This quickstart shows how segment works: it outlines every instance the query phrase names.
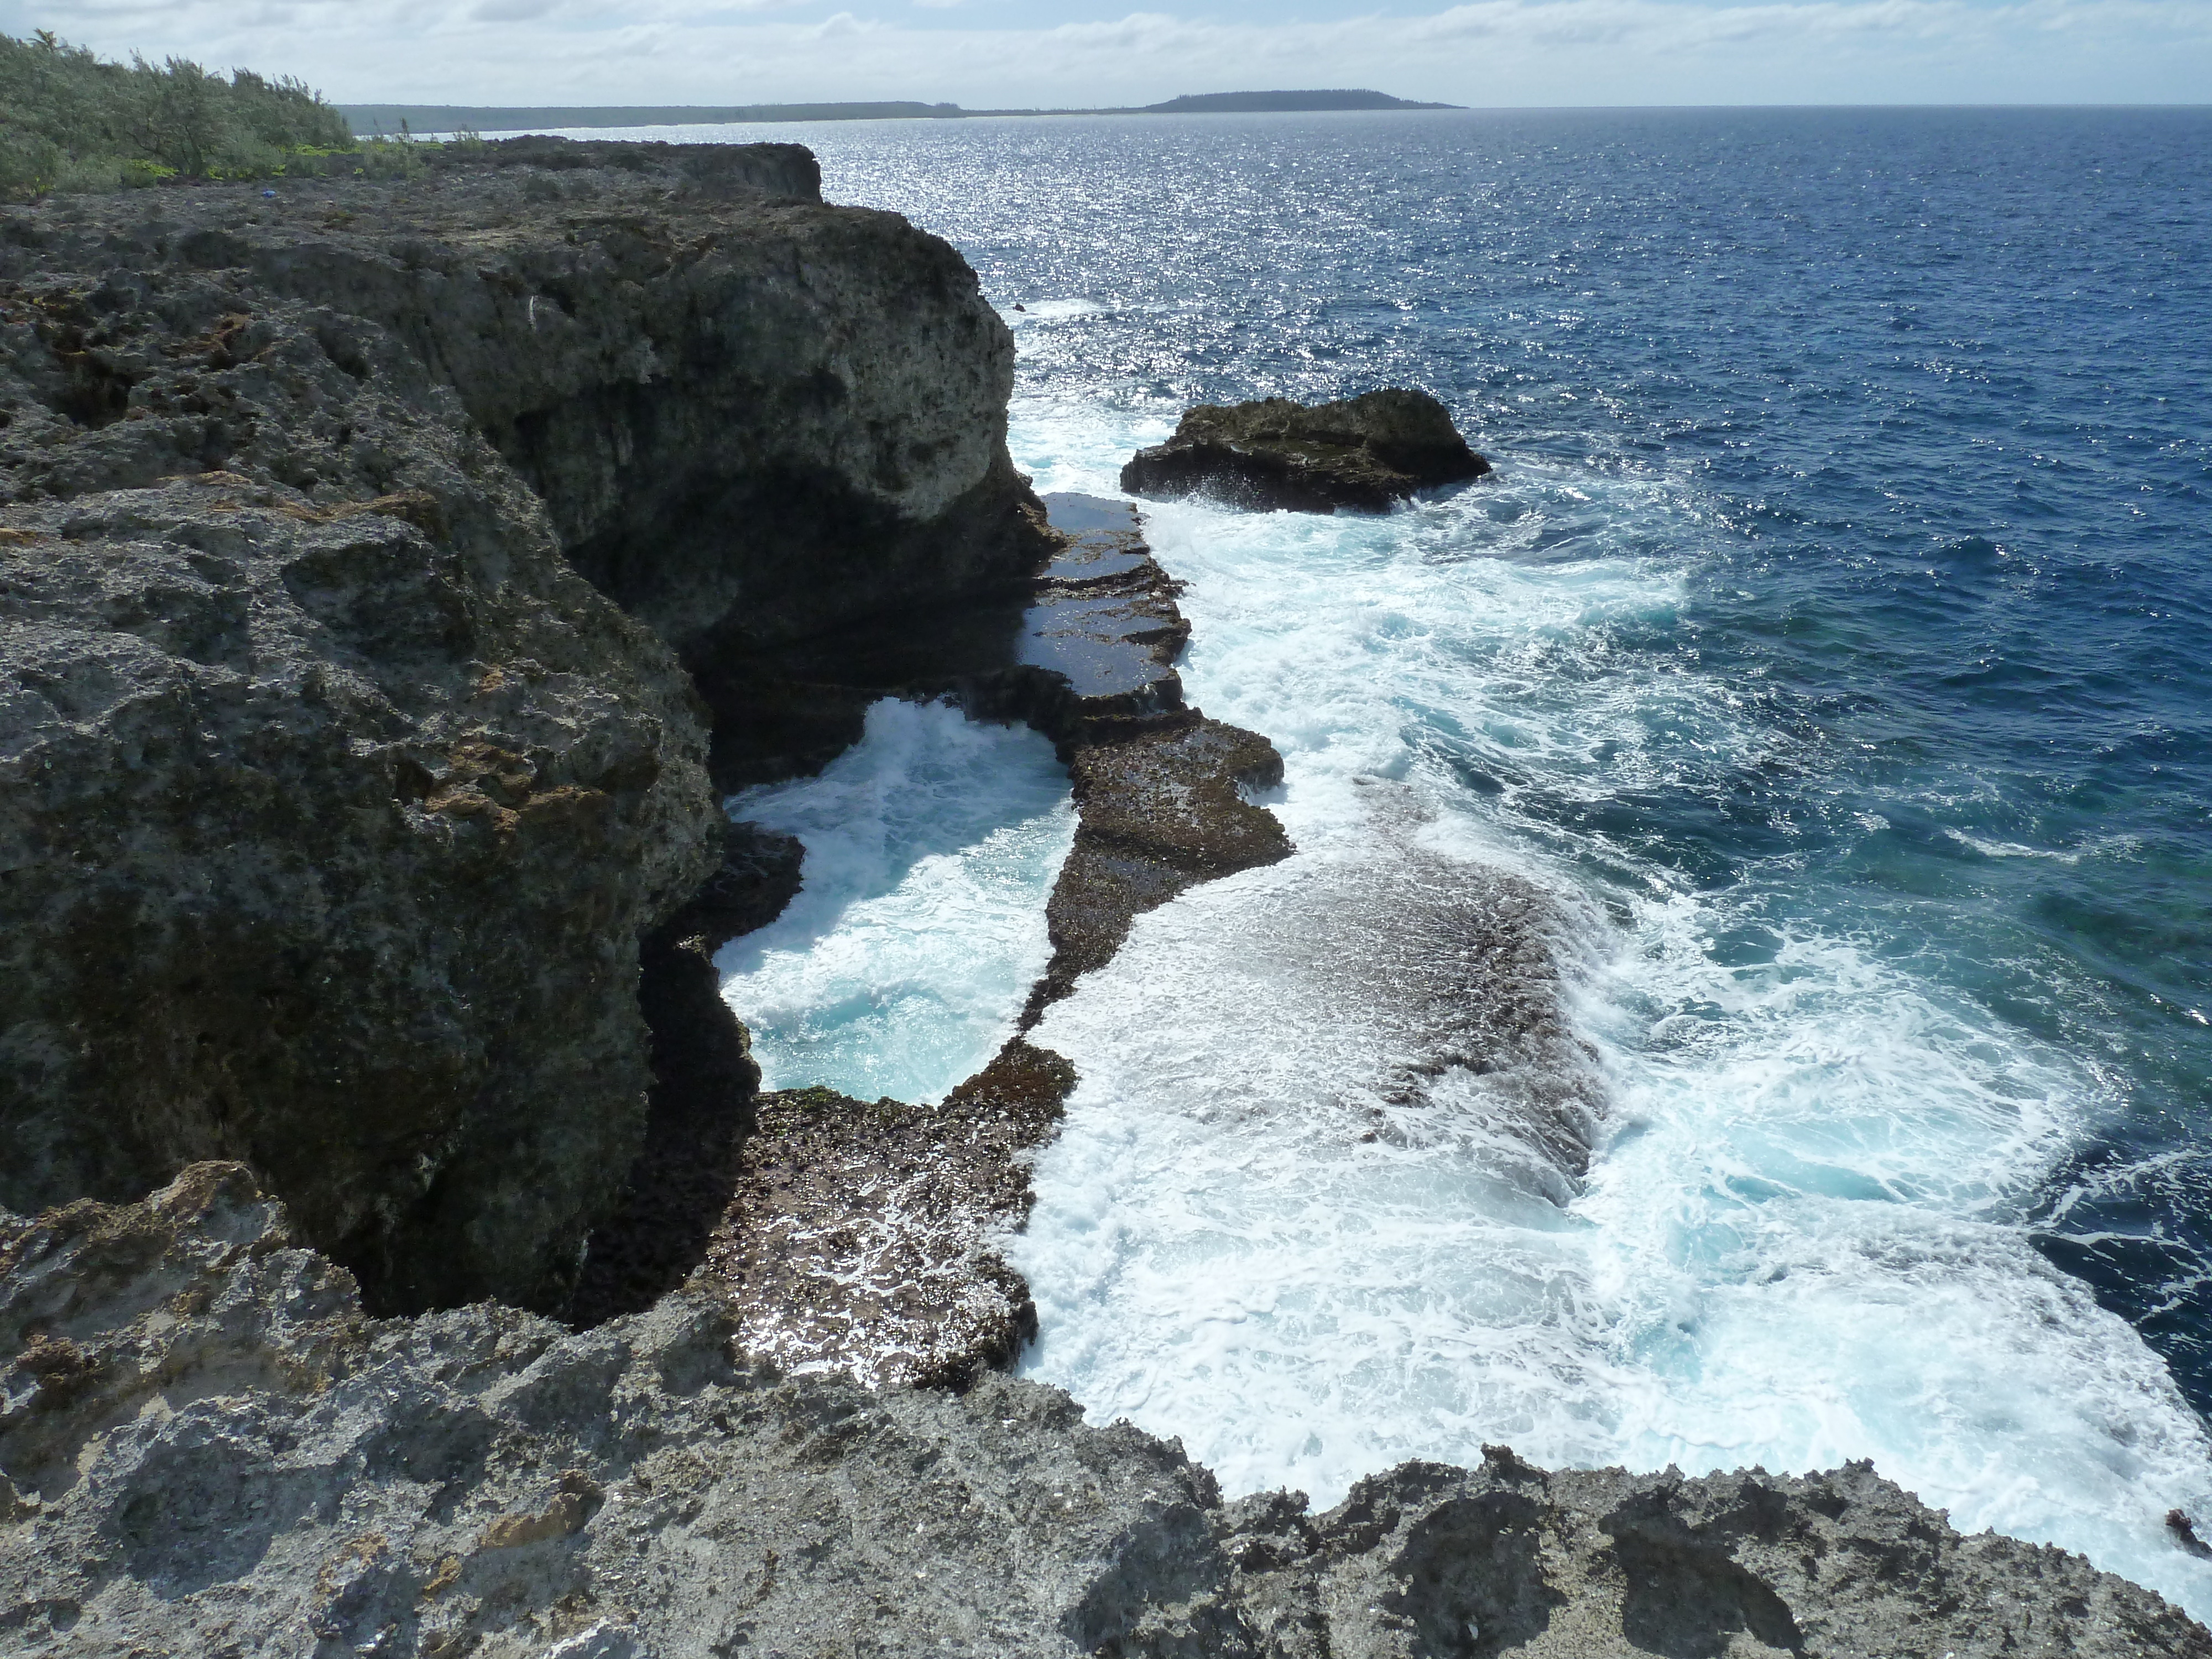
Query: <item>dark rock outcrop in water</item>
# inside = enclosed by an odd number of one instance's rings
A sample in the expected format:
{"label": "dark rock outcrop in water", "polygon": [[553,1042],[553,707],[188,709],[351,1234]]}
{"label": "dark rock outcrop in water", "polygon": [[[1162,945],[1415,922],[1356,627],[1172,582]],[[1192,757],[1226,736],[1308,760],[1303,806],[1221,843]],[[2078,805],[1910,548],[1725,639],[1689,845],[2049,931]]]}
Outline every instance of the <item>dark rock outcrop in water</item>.
{"label": "dark rock outcrop in water", "polygon": [[1294,849],[1274,815],[1244,797],[1282,782],[1283,759],[1266,738],[1188,708],[1173,665],[1189,632],[1175,601],[1176,585],[1150,555],[1137,514],[1125,504],[1079,495],[1047,496],[1053,525],[1072,538],[1047,570],[1031,611],[1023,662],[1043,672],[1047,690],[1030,695],[1028,718],[1057,737],[1079,808],[1079,830],[1047,906],[1053,957],[1024,1014],[1025,1026],[1118,950],[1133,918],[1200,882],[1283,860]]}
{"label": "dark rock outcrop in water", "polygon": [[987,1375],[963,1395],[780,1374],[733,1353],[732,1321],[715,1301],[686,1295],[586,1333],[489,1304],[398,1322],[364,1318],[348,1275],[298,1244],[242,1168],[201,1164],[142,1204],[77,1204],[34,1219],[0,1218],[0,1646],[57,1659],[125,1653],[461,1655],[648,1659],[738,1652],[1401,1659],[1445,1655],[1605,1659],[1640,1655],[2202,1659],[2212,1636],[2156,1597],[2059,1550],[1953,1529],[1863,1465],[1804,1478],[1540,1472],[1497,1448],[1473,1471],[1413,1463],[1367,1480],[1324,1515],[1279,1492],[1224,1504],[1207,1472],[1128,1425],[1094,1429],[1058,1391]]}
{"label": "dark rock outcrop in water", "polygon": [[1489,472],[1488,461],[1470,450],[1439,402],[1422,392],[1393,388],[1312,407],[1275,398],[1230,406],[1200,405],[1188,410],[1168,442],[1140,451],[1122,468],[1121,487],[1131,494],[1163,500],[1203,494],[1236,507],[1330,513],[1344,508],[1381,513],[1425,488],[1472,479]]}
{"label": "dark rock outcrop in water", "polygon": [[584,146],[526,140],[414,180],[205,187],[52,204],[0,216],[0,485],[7,742],[0,769],[0,1202],[131,1197],[192,1158],[248,1158],[384,1306],[432,1306],[485,1295],[556,1307],[572,1292],[586,1231],[617,1205],[648,1115],[728,1142],[748,1091],[723,1081],[679,1108],[672,1097],[743,1041],[680,939],[647,951],[647,1004],[715,1030],[651,1042],[637,996],[641,945],[715,870],[719,832],[698,686],[724,696],[769,645],[874,611],[1023,582],[1048,547],[1003,444],[1012,342],[956,252],[890,215],[822,206],[812,157],[796,147]]}

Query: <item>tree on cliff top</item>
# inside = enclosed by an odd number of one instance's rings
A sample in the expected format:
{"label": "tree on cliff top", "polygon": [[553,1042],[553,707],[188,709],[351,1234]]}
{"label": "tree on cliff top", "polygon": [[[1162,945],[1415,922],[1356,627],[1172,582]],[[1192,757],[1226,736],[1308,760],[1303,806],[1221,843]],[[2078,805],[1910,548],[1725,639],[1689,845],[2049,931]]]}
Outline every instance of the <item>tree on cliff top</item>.
{"label": "tree on cliff top", "polygon": [[58,189],[100,190],[170,177],[256,177],[276,172],[301,153],[354,148],[346,121],[306,85],[288,76],[271,81],[239,69],[227,77],[173,56],[159,68],[137,57],[129,65],[106,62],[42,29],[26,40],[0,35],[0,197],[15,200]]}

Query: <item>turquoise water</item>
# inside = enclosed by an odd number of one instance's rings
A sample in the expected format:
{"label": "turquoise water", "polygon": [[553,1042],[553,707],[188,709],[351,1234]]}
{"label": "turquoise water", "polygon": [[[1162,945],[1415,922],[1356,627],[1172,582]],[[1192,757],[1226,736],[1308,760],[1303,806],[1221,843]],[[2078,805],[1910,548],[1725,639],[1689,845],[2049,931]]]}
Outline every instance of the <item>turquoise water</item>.
{"label": "turquoise water", "polygon": [[1013,1032],[1015,1017],[1050,957],[1042,903],[1072,842],[1075,821],[1067,779],[1048,741],[1025,728],[971,723],[951,706],[883,700],[868,711],[864,738],[815,776],[748,791],[728,803],[732,815],[800,838],[805,848],[801,891],[775,923],[728,943],[716,957],[725,998],[748,1024],[766,1088],[826,1085],[856,1097],[933,1103],[987,1063]]}

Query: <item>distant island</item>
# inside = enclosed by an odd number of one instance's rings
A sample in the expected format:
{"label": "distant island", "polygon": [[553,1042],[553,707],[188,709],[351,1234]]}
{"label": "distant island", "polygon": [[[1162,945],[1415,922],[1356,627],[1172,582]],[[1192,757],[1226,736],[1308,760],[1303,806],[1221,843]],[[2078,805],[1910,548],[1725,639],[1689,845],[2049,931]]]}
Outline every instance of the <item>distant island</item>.
{"label": "distant island", "polygon": [[1463,106],[1403,100],[1365,88],[1239,92],[1186,95],[1148,106],[1075,109],[966,109],[957,104],[904,100],[776,104],[726,106],[476,106],[387,104],[337,105],[356,136],[567,128],[621,128],[645,126],[881,119],[952,119],[993,116],[1215,113],[1449,109]]}
{"label": "distant island", "polygon": [[1465,107],[1449,104],[1406,100],[1367,89],[1340,89],[1224,93],[1182,96],[1163,102],[1120,112],[1146,113],[1240,112],[1286,112],[1354,110],[1434,110]]}

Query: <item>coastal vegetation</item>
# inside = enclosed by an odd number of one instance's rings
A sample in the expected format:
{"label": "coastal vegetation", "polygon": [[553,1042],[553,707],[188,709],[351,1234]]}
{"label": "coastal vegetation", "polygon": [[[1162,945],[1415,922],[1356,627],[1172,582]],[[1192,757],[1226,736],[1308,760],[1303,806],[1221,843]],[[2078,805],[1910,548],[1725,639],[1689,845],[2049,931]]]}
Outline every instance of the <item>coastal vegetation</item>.
{"label": "coastal vegetation", "polygon": [[242,68],[224,75],[174,56],[158,66],[136,56],[129,64],[108,62],[42,29],[25,39],[0,35],[0,198],[22,200],[57,191],[101,191],[179,179],[250,179],[293,173],[383,171],[405,159],[358,145],[343,116],[306,84],[288,76],[271,79]]}

